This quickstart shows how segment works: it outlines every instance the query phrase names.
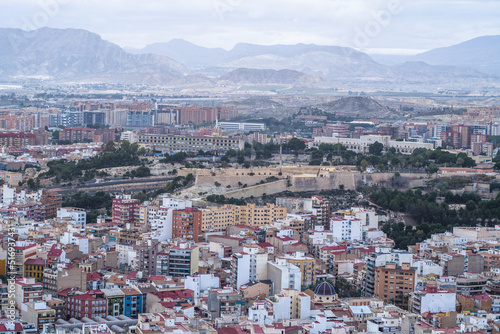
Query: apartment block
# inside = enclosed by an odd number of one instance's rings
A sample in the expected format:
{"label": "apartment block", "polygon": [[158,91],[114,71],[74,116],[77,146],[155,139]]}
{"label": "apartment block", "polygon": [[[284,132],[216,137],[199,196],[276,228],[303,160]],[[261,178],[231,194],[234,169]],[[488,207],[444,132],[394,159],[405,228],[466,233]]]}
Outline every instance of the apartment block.
{"label": "apartment block", "polygon": [[427,286],[425,290],[418,291],[412,292],[409,301],[409,308],[412,312],[417,314],[432,313],[442,313],[451,312],[456,310],[456,293],[445,290],[440,290],[435,286]]}
{"label": "apartment block", "polygon": [[408,304],[409,295],[414,291],[415,281],[416,276],[415,269],[409,263],[405,263],[398,265],[395,263],[387,263],[383,266],[375,267],[375,282],[374,286],[375,288],[374,295],[388,303],[393,303],[397,306],[406,307]]}
{"label": "apartment block", "polygon": [[176,277],[183,277],[192,275],[198,272],[199,266],[199,247],[190,245],[186,243],[182,243],[178,246],[174,246],[169,249],[166,257],[161,254],[159,254],[156,264],[157,271],[160,270],[162,274],[163,274],[167,268],[167,274]]}
{"label": "apartment block", "polygon": [[170,135],[148,134],[140,134],[138,137],[138,143],[143,147],[149,150],[169,153],[173,153],[182,151],[187,152],[198,152],[199,150],[208,151],[216,151],[219,153],[223,154],[229,150],[240,150],[244,149],[244,141],[238,138],[220,137],[210,137],[184,136]]}
{"label": "apartment block", "polygon": [[268,262],[267,266],[268,274],[268,279],[274,283],[274,293],[281,293],[285,289],[291,289],[300,290],[302,281],[301,276],[301,269],[297,266],[281,258],[277,258],[275,262]]}
{"label": "apartment block", "polygon": [[0,132],[0,146],[7,147],[23,147],[35,145],[36,140],[36,136],[34,134],[30,133],[21,132],[17,133],[11,132]]}
{"label": "apartment block", "polygon": [[182,238],[188,240],[192,240],[196,242],[201,242],[202,226],[202,211],[188,207],[188,208],[173,211],[172,226],[172,238]]}
{"label": "apartment block", "polygon": [[222,205],[224,206],[217,207],[213,206],[202,210],[202,232],[221,232],[226,231],[227,228],[235,223],[234,217],[235,215],[234,205]]}
{"label": "apartment block", "polygon": [[313,257],[302,252],[297,252],[290,254],[286,254],[280,257],[287,262],[294,265],[300,269],[301,275],[301,286],[308,286],[316,282],[316,271],[315,273],[316,265],[316,259]]}
{"label": "apartment block", "polygon": [[235,220],[236,224],[243,224],[251,226],[264,226],[272,224],[278,220],[285,219],[287,215],[287,210],[285,207],[277,206],[273,204],[267,204],[261,207],[258,207],[254,204],[249,204],[245,206],[235,206]]}
{"label": "apartment block", "polygon": [[118,195],[113,199],[112,206],[112,214],[113,222],[121,224],[129,224],[134,225],[139,219],[139,211],[140,201],[137,199],[132,199],[130,195]]}

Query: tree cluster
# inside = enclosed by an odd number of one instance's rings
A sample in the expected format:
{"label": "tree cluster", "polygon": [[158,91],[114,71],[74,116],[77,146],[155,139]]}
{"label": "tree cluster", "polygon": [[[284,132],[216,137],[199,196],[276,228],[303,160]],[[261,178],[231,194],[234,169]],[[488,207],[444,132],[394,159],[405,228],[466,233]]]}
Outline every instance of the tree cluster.
{"label": "tree cluster", "polygon": [[[465,193],[461,195],[454,195],[448,192],[445,196],[445,200],[440,203],[436,202],[437,196],[436,192],[423,193],[419,188],[417,191],[409,190],[403,192],[396,190],[389,190],[384,188],[379,191],[372,193],[369,197],[376,204],[386,209],[404,213],[418,223],[416,228],[409,226],[402,229],[399,223],[387,224],[383,227],[383,231],[387,233],[396,243],[396,247],[403,248],[410,244],[421,241],[430,236],[430,234],[443,232],[457,226],[474,226],[479,225],[488,226],[492,226],[498,223],[500,215],[500,195],[494,199],[486,201],[481,199],[477,195]],[[466,204],[458,209],[454,209],[450,208],[450,204]]]}
{"label": "tree cluster", "polygon": [[222,204],[245,205],[246,205],[246,202],[242,199],[231,198],[227,198],[223,195],[219,195],[214,194],[206,196],[206,200],[213,203]]}
{"label": "tree cluster", "polygon": [[142,165],[140,156],[146,153],[140,148],[137,143],[131,144],[127,141],[122,141],[119,145],[111,142],[103,146],[103,150],[95,156],[88,159],[82,159],[77,162],[73,161],[68,161],[63,159],[47,163],[48,171],[39,175],[41,179],[55,177],[55,183],[62,181],[70,181],[81,177],[85,181],[91,180],[97,176],[105,176],[105,173],[97,172],[97,169],[113,167],[132,166]]}

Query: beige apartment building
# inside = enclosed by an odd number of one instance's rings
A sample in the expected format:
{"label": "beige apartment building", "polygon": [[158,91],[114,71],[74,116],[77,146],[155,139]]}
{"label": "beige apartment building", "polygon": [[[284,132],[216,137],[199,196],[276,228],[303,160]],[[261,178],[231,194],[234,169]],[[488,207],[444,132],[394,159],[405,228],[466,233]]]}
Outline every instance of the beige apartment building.
{"label": "beige apartment building", "polygon": [[228,226],[242,224],[252,226],[263,226],[270,225],[279,220],[285,219],[287,215],[287,209],[281,206],[277,206],[273,204],[268,204],[262,207],[258,207],[254,204],[250,204],[243,206],[229,205],[225,205],[218,207],[212,207],[202,210],[202,232],[216,232],[225,231]]}
{"label": "beige apartment building", "polygon": [[273,204],[266,204],[266,206],[258,207],[254,204],[249,204],[245,206],[237,206],[235,210],[235,218],[236,224],[243,224],[251,226],[264,226],[272,224],[278,220],[286,218],[287,214],[287,209],[281,206],[277,206]]}
{"label": "beige apartment building", "polygon": [[220,207],[210,207],[202,210],[202,232],[218,232],[225,231],[228,226],[235,224],[235,205],[224,205]]}

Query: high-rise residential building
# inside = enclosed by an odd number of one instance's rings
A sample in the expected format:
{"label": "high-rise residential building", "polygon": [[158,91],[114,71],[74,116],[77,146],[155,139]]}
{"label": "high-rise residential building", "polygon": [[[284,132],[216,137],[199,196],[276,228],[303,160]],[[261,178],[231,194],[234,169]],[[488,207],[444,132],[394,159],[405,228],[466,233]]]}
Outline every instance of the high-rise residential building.
{"label": "high-rise residential building", "polygon": [[0,132],[0,146],[7,147],[23,147],[35,145],[36,140],[36,136],[31,133],[20,132],[16,133],[12,132]]}
{"label": "high-rise residential building", "polygon": [[183,238],[187,240],[192,240],[196,242],[201,241],[201,237],[202,215],[202,211],[188,207],[183,209],[173,211],[172,222],[172,238]]}
{"label": "high-rise residential building", "polygon": [[94,134],[96,130],[92,128],[83,128],[67,127],[61,131],[59,135],[59,140],[63,140],[73,142],[86,142],[84,141],[92,142],[94,139]]}
{"label": "high-rise residential building", "polygon": [[139,211],[140,201],[137,199],[132,199],[130,195],[118,195],[113,199],[112,206],[112,214],[113,222],[121,224],[129,224],[134,225],[139,219]]}
{"label": "high-rise residential building", "polygon": [[181,243],[177,246],[172,247],[165,253],[158,254],[156,265],[157,274],[161,274],[170,275],[176,277],[183,277],[192,275],[198,272],[199,268],[199,247],[186,243]]}
{"label": "high-rise residential building", "polygon": [[127,126],[132,127],[144,127],[153,126],[154,124],[154,112],[150,111],[129,111],[127,114]]}
{"label": "high-rise residential building", "polygon": [[221,232],[226,231],[227,228],[235,223],[234,219],[235,211],[233,205],[225,205],[218,207],[209,207],[206,209],[202,209],[202,232]]}
{"label": "high-rise residential building", "polygon": [[15,302],[17,307],[21,308],[22,303],[31,302],[38,302],[42,301],[43,292],[43,288],[42,283],[37,283],[34,278],[20,278],[15,280]]}
{"label": "high-rise residential building", "polygon": [[399,265],[393,262],[388,262],[381,266],[375,267],[375,275],[374,286],[375,288],[374,295],[388,303],[393,303],[397,306],[403,307],[407,307],[410,293],[414,291],[416,275],[416,270],[412,267],[410,263],[403,263]]}
{"label": "high-rise residential building", "polygon": [[250,280],[250,255],[242,252],[240,253],[236,253],[232,254],[231,259],[231,285],[237,289],[239,289],[242,285],[247,284]]}
{"label": "high-rise residential building", "polygon": [[106,124],[105,121],[105,112],[101,111],[86,111],[84,112],[83,113],[83,123],[86,124],[95,125],[97,124],[102,125]]}
{"label": "high-rise residential building", "polygon": [[303,252],[297,252],[290,254],[286,254],[280,257],[287,262],[292,264],[299,268],[301,273],[301,286],[308,286],[316,282],[316,271],[315,273],[316,265],[316,259],[313,257]]}
{"label": "high-rise residential building", "polygon": [[275,262],[267,262],[268,279],[274,283],[274,289],[273,293],[279,294],[285,289],[292,289],[301,290],[301,271],[299,267],[281,258],[277,258]]}
{"label": "high-rise residential building", "polygon": [[248,204],[244,206],[235,206],[235,214],[234,218],[236,224],[243,224],[251,226],[264,226],[272,224],[278,220],[285,219],[287,214],[287,210],[285,207],[277,206],[273,204],[266,204],[265,206],[259,207],[254,204]]}
{"label": "high-rise residential building", "polygon": [[379,247],[370,252],[366,258],[366,271],[363,278],[360,281],[361,285],[360,287],[362,296],[375,296],[375,269],[380,266],[385,266],[386,263],[395,263],[400,266],[405,263],[409,263],[413,267],[413,254],[405,251],[393,250],[388,247]]}
{"label": "high-rise residential building", "polygon": [[148,244],[134,245],[134,249],[136,253],[136,269],[143,272],[147,275],[154,275],[156,272],[157,261],[157,257],[159,246],[158,242],[149,242],[148,240]]}
{"label": "high-rise residential building", "polygon": [[441,131],[441,138],[445,144],[453,146],[456,149],[467,148],[471,148],[471,134],[472,134],[470,126],[459,124],[461,125],[452,125],[450,131]]}
{"label": "high-rise residential building", "polygon": [[333,217],[330,221],[330,231],[332,231],[333,235],[337,242],[348,241],[359,241],[363,239],[362,227],[363,223],[360,219],[355,218],[355,216],[349,215],[337,216]]}
{"label": "high-rise residential building", "polygon": [[[48,218],[52,218],[57,216],[58,209],[59,210],[62,206],[62,195],[52,191],[45,189],[42,190],[42,195],[40,201],[44,206],[45,208],[45,217]],[[84,225],[85,227],[85,222]]]}
{"label": "high-rise residential building", "polygon": [[49,126],[52,127],[64,126],[67,127],[81,126],[83,123],[83,113],[80,111],[65,111],[55,114],[49,114]]}

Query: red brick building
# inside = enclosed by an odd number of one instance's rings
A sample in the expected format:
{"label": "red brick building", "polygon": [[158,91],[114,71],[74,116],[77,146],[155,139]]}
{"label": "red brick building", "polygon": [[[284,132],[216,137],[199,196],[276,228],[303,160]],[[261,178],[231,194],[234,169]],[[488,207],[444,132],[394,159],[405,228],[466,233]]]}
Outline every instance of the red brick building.
{"label": "red brick building", "polygon": [[86,293],[83,294],[68,296],[66,302],[66,316],[69,320],[69,318],[81,319],[85,317],[92,319],[98,316],[104,318],[107,316],[107,302],[103,294],[101,295],[98,293]]}
{"label": "red brick building", "polygon": [[446,144],[451,145],[456,149],[465,148],[471,148],[471,127],[463,125],[452,125],[451,130],[449,131],[445,131],[441,132],[441,138]]}
{"label": "red brick building", "polygon": [[100,130],[96,130],[94,134],[93,141],[96,142],[101,142],[105,144],[111,141],[114,141],[115,135],[115,131],[111,129],[104,129]]}
{"label": "red brick building", "polygon": [[92,128],[75,128],[67,127],[60,132],[59,136],[59,140],[64,140],[72,142],[82,142],[87,141],[92,142],[94,138],[94,134],[96,130]]}
{"label": "red brick building", "polygon": [[112,208],[112,214],[113,222],[121,224],[125,224],[129,223],[133,225],[139,220],[139,212],[140,200],[136,199],[132,199],[130,195],[119,195],[113,199]]}
{"label": "red brick building", "polygon": [[36,202],[27,202],[29,203],[17,204],[11,204],[9,207],[9,216],[12,217],[23,216],[29,220],[33,220],[38,222],[42,221],[46,218],[45,211],[45,206]]}
{"label": "red brick building", "polygon": [[186,208],[182,210],[173,210],[173,223],[172,232],[173,238],[183,238],[189,240],[194,240],[196,243],[201,241],[202,211],[191,208]]}
{"label": "red brick building", "polygon": [[25,133],[21,132],[17,133],[9,132],[0,132],[0,146],[7,147],[27,147],[25,146],[35,145],[36,137],[33,133]]}
{"label": "red brick building", "polygon": [[42,196],[40,200],[40,201],[45,207],[45,218],[51,218],[56,217],[57,213],[57,209],[62,207],[62,195],[46,189],[42,190]]}

